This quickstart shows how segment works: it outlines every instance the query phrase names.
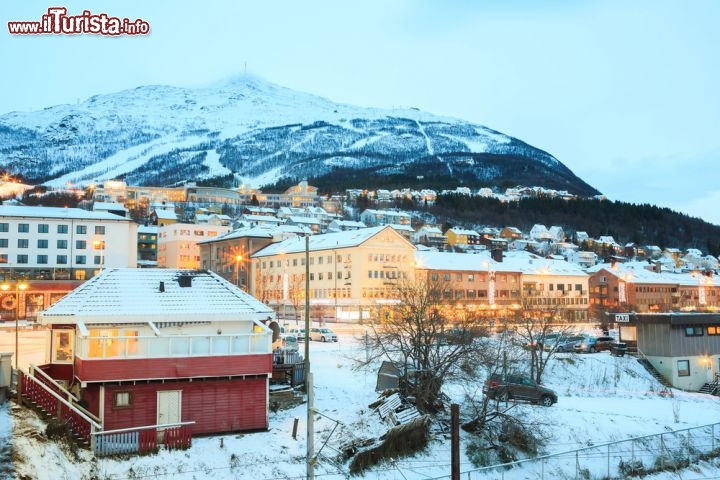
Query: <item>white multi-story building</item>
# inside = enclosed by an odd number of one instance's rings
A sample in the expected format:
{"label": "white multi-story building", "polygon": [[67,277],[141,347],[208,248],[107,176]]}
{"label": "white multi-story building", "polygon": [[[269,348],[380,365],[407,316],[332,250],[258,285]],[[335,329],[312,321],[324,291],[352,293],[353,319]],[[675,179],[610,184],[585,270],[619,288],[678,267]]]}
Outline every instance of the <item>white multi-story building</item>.
{"label": "white multi-story building", "polygon": [[157,262],[157,267],[172,268],[195,269],[200,268],[200,249],[198,242],[206,240],[231,231],[231,227],[222,225],[176,223],[158,227]]}
{"label": "white multi-story building", "polygon": [[4,278],[85,280],[104,267],[136,267],[137,255],[137,224],[130,219],[106,212],[90,211],[74,208],[14,206],[0,206],[0,271]]}

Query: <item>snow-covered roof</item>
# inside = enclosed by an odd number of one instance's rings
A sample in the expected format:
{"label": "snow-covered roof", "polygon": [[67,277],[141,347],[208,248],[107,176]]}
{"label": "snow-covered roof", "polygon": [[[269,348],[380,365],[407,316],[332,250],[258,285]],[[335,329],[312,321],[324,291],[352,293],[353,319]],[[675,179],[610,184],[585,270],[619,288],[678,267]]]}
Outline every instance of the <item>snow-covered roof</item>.
{"label": "snow-covered roof", "polygon": [[273,232],[275,228],[271,226],[267,226],[259,225],[259,226],[248,228],[240,228],[196,243],[204,244],[240,238],[246,238],[250,237],[255,238],[265,238],[269,239],[273,237]]}
{"label": "snow-covered roof", "polygon": [[[358,246],[385,229],[393,228],[390,226],[379,226],[368,228],[309,236],[309,247],[310,251],[326,250],[333,249],[346,248]],[[296,253],[305,251],[305,237],[297,237],[288,239],[278,243],[272,244],[252,255],[253,258],[270,256],[282,253]],[[408,242],[409,247],[413,245]]]}
{"label": "snow-covered roof", "polygon": [[158,219],[169,220],[177,220],[177,216],[174,210],[158,209],[154,211],[155,214]]}
{"label": "snow-covered roof", "polygon": [[157,234],[158,232],[158,227],[153,225],[141,225],[139,226],[138,227],[138,234]]}
{"label": "snow-covered roof", "polygon": [[[41,317],[43,324],[58,323],[99,323],[176,322],[264,320],[273,315],[273,311],[261,302],[212,272],[196,270],[119,268],[107,269],[78,287],[42,313]],[[184,276],[191,277],[190,286],[181,288],[179,279]],[[159,288],[162,281],[164,292]]]}
{"label": "snow-covered roof", "polygon": [[76,208],[50,207],[20,206],[12,206],[2,205],[0,208],[0,217],[14,217],[60,219],[89,220],[93,220],[97,221],[104,220],[115,220],[130,221],[128,218],[102,211],[92,211]]}
{"label": "snow-covered roof", "polygon": [[107,211],[111,210],[122,211],[127,211],[123,204],[114,202],[93,202],[93,211]]}
{"label": "snow-covered roof", "polygon": [[589,273],[595,273],[603,270],[610,274],[622,279],[630,283],[641,284],[659,284],[689,286],[697,286],[701,284],[708,285],[718,285],[717,279],[703,275],[699,273],[674,273],[666,272],[658,273],[646,268],[651,265],[644,262],[629,262],[625,263],[612,265],[607,263],[596,265],[588,270]]}

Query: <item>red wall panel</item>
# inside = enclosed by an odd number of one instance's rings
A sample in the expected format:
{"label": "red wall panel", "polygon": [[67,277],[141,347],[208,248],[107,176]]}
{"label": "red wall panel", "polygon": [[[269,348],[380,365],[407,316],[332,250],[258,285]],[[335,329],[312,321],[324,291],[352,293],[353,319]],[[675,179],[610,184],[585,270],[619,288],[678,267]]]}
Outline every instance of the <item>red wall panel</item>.
{"label": "red wall panel", "polygon": [[228,376],[270,374],[272,370],[272,354],[254,354],[252,355],[217,356],[169,358],[136,359],[88,360],[75,357],[75,375],[83,382],[188,378],[198,378]]}
{"label": "red wall panel", "polygon": [[[243,379],[141,384],[139,385],[107,386],[105,390],[105,430],[154,425],[157,420],[157,392],[165,390],[181,390],[182,404],[181,421],[196,421],[192,428],[193,435],[197,435],[263,429],[268,428],[267,401],[267,378],[262,378]],[[118,408],[113,405],[114,393],[123,391],[132,391],[132,406],[128,408]]]}

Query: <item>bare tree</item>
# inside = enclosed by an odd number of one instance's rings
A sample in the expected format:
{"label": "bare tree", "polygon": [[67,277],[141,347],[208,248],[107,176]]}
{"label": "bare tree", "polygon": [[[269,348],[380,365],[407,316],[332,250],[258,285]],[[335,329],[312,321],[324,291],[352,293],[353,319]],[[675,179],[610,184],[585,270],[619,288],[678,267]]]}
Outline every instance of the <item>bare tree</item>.
{"label": "bare tree", "polygon": [[516,342],[528,352],[529,360],[529,375],[536,383],[541,383],[543,373],[547,365],[555,353],[558,341],[561,337],[568,334],[572,326],[557,319],[562,318],[563,309],[559,306],[547,306],[547,308],[533,308],[525,305],[523,309],[519,310],[512,324],[512,328],[516,338]]}
{"label": "bare tree", "polygon": [[472,315],[462,314],[450,303],[453,295],[448,295],[449,284],[425,281],[402,281],[396,285],[394,293],[397,303],[390,307],[379,325],[373,325],[369,359],[373,360],[382,358],[393,362],[401,371],[400,387],[404,394],[415,398],[417,408],[424,412],[436,412],[440,406],[438,402],[442,386],[444,381],[458,375],[471,376],[475,371],[475,361],[483,344],[474,340],[482,330],[480,319]]}

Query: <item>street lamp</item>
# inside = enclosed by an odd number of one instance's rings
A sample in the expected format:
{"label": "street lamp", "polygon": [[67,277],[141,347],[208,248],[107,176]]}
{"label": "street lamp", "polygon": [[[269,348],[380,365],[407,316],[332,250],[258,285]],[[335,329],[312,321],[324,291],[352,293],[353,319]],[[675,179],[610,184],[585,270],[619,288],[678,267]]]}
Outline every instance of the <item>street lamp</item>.
{"label": "street lamp", "polygon": [[[24,290],[28,287],[27,283],[19,282],[15,284],[15,353],[15,369],[17,372],[19,363],[18,359],[19,353],[19,308],[20,299],[19,292]],[[0,287],[3,291],[7,292],[10,288],[10,285],[4,282]]]}
{"label": "street lamp", "polygon": [[243,259],[242,255],[239,254],[235,256],[236,264],[236,286],[240,287],[240,263]]}

